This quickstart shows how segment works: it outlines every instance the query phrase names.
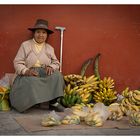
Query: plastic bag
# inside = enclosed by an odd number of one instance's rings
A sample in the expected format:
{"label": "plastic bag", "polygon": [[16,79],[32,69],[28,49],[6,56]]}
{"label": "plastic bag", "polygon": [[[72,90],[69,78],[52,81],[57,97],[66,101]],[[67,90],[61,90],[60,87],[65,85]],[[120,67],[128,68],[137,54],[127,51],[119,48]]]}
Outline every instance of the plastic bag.
{"label": "plastic bag", "polygon": [[1,80],[0,78],[0,86],[3,87],[9,88],[10,86],[9,82],[9,78],[6,74],[4,77],[3,76]]}
{"label": "plastic bag", "polygon": [[45,117],[42,118],[41,125],[46,127],[49,126],[54,126],[62,124],[61,123],[61,117],[58,115],[57,115],[55,111],[52,111],[48,114],[43,116]]}
{"label": "plastic bag", "polygon": [[120,95],[122,94],[117,94],[117,102],[121,102],[124,97],[125,96]]}
{"label": "plastic bag", "polygon": [[74,109],[72,109],[72,113],[78,116],[79,116],[81,121],[84,121],[84,118],[90,113],[94,111],[88,107],[84,106],[86,107],[84,107],[80,110]]}
{"label": "plastic bag", "polygon": [[12,73],[7,73],[4,75],[5,76],[1,78],[0,81],[0,86],[7,87],[5,88],[10,88],[13,83],[14,79],[15,79],[16,75]]}
{"label": "plastic bag", "polygon": [[[1,100],[1,97],[0,97],[0,109],[1,111],[9,111],[10,110],[10,106],[8,100],[4,99]],[[1,95],[0,95],[1,96]]]}
{"label": "plastic bag", "polygon": [[85,119],[85,123],[88,125],[93,126],[102,126],[104,121],[103,120],[99,113],[97,112],[91,112],[93,113],[89,113],[84,119]]}
{"label": "plastic bag", "polygon": [[117,103],[112,103],[108,108],[108,109],[110,112],[111,113],[108,119],[113,120],[121,120],[123,117],[123,112],[122,112],[119,104]]}
{"label": "plastic bag", "polygon": [[102,103],[96,103],[93,109],[94,112],[99,113],[99,115],[102,119],[103,121],[107,120],[107,119],[110,115],[111,113],[109,111],[107,106],[106,106]]}
{"label": "plastic bag", "polygon": [[93,111],[88,114],[85,118],[85,122],[87,125],[94,126],[98,126],[96,127],[102,126],[105,121],[109,117],[110,113],[107,108],[107,106],[106,106],[102,103],[96,103],[94,106]]}

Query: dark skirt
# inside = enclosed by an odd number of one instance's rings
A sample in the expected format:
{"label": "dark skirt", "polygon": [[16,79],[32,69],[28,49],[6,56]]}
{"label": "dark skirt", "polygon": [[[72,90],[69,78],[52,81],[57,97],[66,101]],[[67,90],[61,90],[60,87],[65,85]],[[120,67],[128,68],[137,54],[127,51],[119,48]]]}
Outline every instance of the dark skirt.
{"label": "dark skirt", "polygon": [[59,71],[55,71],[52,75],[47,76],[43,68],[34,68],[38,71],[39,75],[38,77],[30,76],[31,77],[25,76],[17,76],[14,82],[9,96],[10,96],[10,102],[11,104],[17,111],[22,112],[28,109],[34,105],[40,103],[46,102],[62,96],[63,96],[64,92],[64,85],[65,87],[64,80],[62,75]]}

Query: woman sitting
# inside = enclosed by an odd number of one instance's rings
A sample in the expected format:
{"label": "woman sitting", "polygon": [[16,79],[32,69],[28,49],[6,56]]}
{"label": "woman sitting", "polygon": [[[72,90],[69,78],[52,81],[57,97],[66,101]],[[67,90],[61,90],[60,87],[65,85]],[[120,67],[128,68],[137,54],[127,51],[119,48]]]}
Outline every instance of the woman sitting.
{"label": "woman sitting", "polygon": [[59,72],[59,68],[60,64],[57,58],[56,57],[53,47],[47,43],[46,44],[47,37],[54,32],[49,29],[48,28],[48,21],[42,19],[38,19],[35,24],[33,28],[28,28],[33,34],[33,38],[29,40],[23,42],[20,47],[14,60],[14,64],[15,70],[17,75],[13,83],[10,94],[10,100],[11,104],[17,111],[22,112],[37,104],[48,102],[49,102],[49,108],[52,110],[61,111],[65,110],[63,106],[57,102],[57,99],[62,96],[63,96],[64,83],[63,75]]}

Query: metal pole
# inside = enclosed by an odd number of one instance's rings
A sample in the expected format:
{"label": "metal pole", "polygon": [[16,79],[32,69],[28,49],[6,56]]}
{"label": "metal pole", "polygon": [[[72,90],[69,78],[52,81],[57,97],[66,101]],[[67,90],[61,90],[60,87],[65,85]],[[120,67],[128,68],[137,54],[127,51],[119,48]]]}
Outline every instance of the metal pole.
{"label": "metal pole", "polygon": [[63,56],[63,32],[61,30],[61,39],[60,52],[60,72],[62,72],[62,67],[63,61],[62,63],[63,58],[62,60]]}
{"label": "metal pole", "polygon": [[60,45],[60,72],[62,72],[62,65],[63,61],[62,63],[63,58],[62,60],[63,56],[63,33],[65,29],[65,27],[56,27],[54,28],[60,30],[60,40],[61,38]]}

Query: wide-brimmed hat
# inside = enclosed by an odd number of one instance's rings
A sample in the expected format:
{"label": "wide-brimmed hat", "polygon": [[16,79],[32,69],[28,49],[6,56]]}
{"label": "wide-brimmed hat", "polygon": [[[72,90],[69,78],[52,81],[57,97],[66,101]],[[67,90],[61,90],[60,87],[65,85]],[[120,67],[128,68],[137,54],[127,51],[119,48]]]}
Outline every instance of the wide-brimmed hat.
{"label": "wide-brimmed hat", "polygon": [[52,30],[48,29],[48,21],[43,19],[37,19],[35,24],[34,27],[30,28],[28,28],[28,30],[33,31],[35,31],[37,29],[45,29],[46,30],[48,34],[50,34],[54,33]]}

